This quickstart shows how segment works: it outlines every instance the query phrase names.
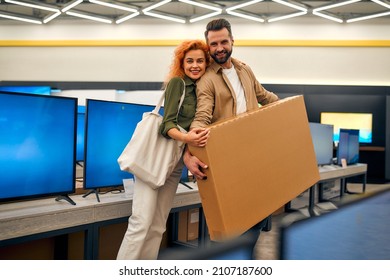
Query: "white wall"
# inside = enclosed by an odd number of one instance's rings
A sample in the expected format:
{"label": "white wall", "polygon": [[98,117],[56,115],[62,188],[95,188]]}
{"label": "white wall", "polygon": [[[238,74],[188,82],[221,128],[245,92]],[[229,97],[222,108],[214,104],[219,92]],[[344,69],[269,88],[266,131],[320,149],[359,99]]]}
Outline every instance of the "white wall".
{"label": "white wall", "polygon": [[[7,81],[133,81],[162,81],[167,73],[173,52],[174,46],[138,46],[60,47],[15,47],[4,44],[0,49],[0,80]],[[390,47],[298,47],[244,46],[235,46],[233,56],[249,63],[261,83],[300,84],[378,85],[390,85]],[[11,40],[108,40],[180,40],[192,38],[202,38],[206,21],[191,25],[173,24],[154,19],[153,23],[140,21],[133,23],[129,20],[126,24],[116,25],[93,24],[86,22],[58,22],[46,25],[9,24],[0,26],[0,41]],[[235,39],[237,43],[244,40],[390,40],[390,18],[385,18],[350,24],[340,24],[319,18],[305,18],[265,24],[241,20],[231,19]]]}

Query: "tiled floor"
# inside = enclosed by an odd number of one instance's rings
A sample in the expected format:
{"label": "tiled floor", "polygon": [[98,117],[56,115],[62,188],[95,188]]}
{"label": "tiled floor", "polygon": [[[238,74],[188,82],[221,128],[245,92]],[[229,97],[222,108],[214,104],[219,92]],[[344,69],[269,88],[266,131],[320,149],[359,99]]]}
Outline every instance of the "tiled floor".
{"label": "tiled floor", "polygon": [[[271,231],[265,232],[261,232],[255,248],[255,255],[256,259],[263,260],[279,260],[279,239],[280,225],[282,220],[285,220],[295,214],[292,213],[280,213],[282,214],[272,216],[272,227]],[[307,208],[308,202],[308,191],[302,194],[292,202],[292,207],[296,209],[301,209],[301,213],[306,214],[305,212]],[[390,189],[390,184],[367,184],[366,188],[366,192],[373,192],[380,191],[384,189]],[[334,203],[325,203],[316,204],[315,210],[320,212],[322,211],[326,211],[326,209],[334,207]],[[348,190],[354,192],[362,192],[362,184],[348,184]],[[357,195],[351,194],[345,194],[342,199],[345,200],[352,199]],[[329,189],[327,193],[334,197],[336,187]],[[341,201],[337,196],[331,199],[336,203]]]}

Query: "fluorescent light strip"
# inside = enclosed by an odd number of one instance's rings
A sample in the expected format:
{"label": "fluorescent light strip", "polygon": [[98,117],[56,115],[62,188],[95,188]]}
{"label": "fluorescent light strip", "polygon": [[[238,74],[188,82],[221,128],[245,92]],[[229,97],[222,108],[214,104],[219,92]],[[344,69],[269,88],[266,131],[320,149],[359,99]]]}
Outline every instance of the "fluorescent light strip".
{"label": "fluorescent light strip", "polygon": [[135,13],[122,17],[115,21],[116,24],[120,24],[121,23],[137,16],[141,13],[137,12],[135,12]]}
{"label": "fluorescent light strip", "polygon": [[42,22],[38,20],[35,20],[22,17],[18,16],[11,15],[0,13],[0,17],[8,19],[16,20],[21,21],[37,24],[42,24]]}
{"label": "fluorescent light strip", "polygon": [[255,21],[260,22],[264,22],[266,21],[262,18],[253,16],[246,14],[244,14],[232,11],[226,11],[228,14],[239,17]]}
{"label": "fluorescent light strip", "polygon": [[182,19],[158,13],[150,12],[152,10],[156,8],[166,4],[172,1],[173,0],[165,0],[160,2],[146,8],[141,11],[146,15],[154,17],[163,19],[180,23],[184,23],[187,21],[184,19]]}
{"label": "fluorescent light strip", "polygon": [[55,12],[59,12],[59,9],[55,8],[33,4],[23,2],[19,1],[9,0],[4,0],[5,2],[17,5],[23,6],[45,10]]}
{"label": "fluorescent light strip", "polygon": [[210,9],[215,11],[219,11],[223,9],[219,8],[209,5],[203,3],[197,2],[190,0],[179,0],[179,2],[187,3],[188,4],[198,6],[206,9]]}
{"label": "fluorescent light strip", "polygon": [[52,15],[45,18],[44,17],[43,23],[47,23],[60,15],[61,15],[61,12],[59,11],[56,13],[52,14]]}
{"label": "fluorescent light strip", "polygon": [[162,1],[146,8],[141,11],[144,12],[144,13],[156,8],[166,4],[172,1],[173,0],[166,0]]}
{"label": "fluorescent light strip", "polygon": [[307,14],[307,12],[305,11],[300,11],[300,12],[289,14],[282,16],[269,19],[268,18],[268,22],[272,22],[288,19],[294,17],[296,17]]}
{"label": "fluorescent light strip", "polygon": [[66,14],[69,15],[82,18],[96,21],[104,23],[108,23],[111,24],[112,22],[112,20],[102,18],[94,16],[81,13],[77,12],[67,11]]}
{"label": "fluorescent light strip", "polygon": [[316,12],[324,10],[333,8],[341,6],[350,4],[362,1],[360,0],[351,0],[347,1],[339,3],[329,5],[320,7],[318,8],[313,9],[313,12]]}
{"label": "fluorescent light strip", "polygon": [[295,9],[305,12],[307,12],[307,9],[298,5],[285,1],[281,0],[272,0],[272,1],[283,5],[288,6]]}
{"label": "fluorescent light strip", "polygon": [[185,19],[181,19],[174,17],[170,17],[172,16],[165,15],[149,12],[144,12],[144,14],[150,16],[163,19],[176,22],[181,23],[186,23],[186,20]]}
{"label": "fluorescent light strip", "polygon": [[343,23],[344,21],[342,19],[335,17],[325,14],[319,12],[313,11],[313,14],[317,16],[325,18],[339,23]]}
{"label": "fluorescent light strip", "polygon": [[376,0],[371,0],[371,1],[383,6],[389,9],[390,9],[390,5],[386,3],[382,2],[384,1]]}
{"label": "fluorescent light strip", "polygon": [[254,0],[244,3],[231,7],[227,8],[226,10],[227,12],[242,8],[243,7],[244,7],[254,4],[264,1],[262,0]]}
{"label": "fluorescent light strip", "polygon": [[240,13],[233,10],[236,10],[247,6],[258,3],[264,1],[262,0],[254,0],[234,6],[230,7],[226,9],[227,14],[228,14],[246,19],[259,22],[264,22],[266,21],[262,18],[249,15],[245,13]]}
{"label": "fluorescent light strip", "polygon": [[387,12],[375,14],[370,15],[356,18],[353,18],[346,21],[348,23],[350,23],[358,21],[366,20],[385,16],[390,15],[390,11]]}
{"label": "fluorescent light strip", "polygon": [[213,12],[205,15],[194,18],[189,20],[190,23],[192,23],[208,18],[218,15],[222,13],[222,9],[219,11]]}
{"label": "fluorescent light strip", "polygon": [[209,5],[202,3],[197,2],[189,0],[179,0],[179,2],[181,2],[192,5],[201,7],[207,9],[213,10],[216,12],[213,12],[197,17],[190,19],[189,22],[191,23],[195,22],[208,18],[218,15],[222,13],[222,9]]}
{"label": "fluorescent light strip", "polygon": [[98,0],[89,0],[90,3],[92,3],[108,7],[118,9],[127,11],[132,12],[137,12],[137,10],[133,8],[127,7],[117,4],[113,3],[105,2]]}
{"label": "fluorescent light strip", "polygon": [[69,10],[83,2],[83,0],[76,0],[72,2],[65,7],[60,11],[65,12]]}

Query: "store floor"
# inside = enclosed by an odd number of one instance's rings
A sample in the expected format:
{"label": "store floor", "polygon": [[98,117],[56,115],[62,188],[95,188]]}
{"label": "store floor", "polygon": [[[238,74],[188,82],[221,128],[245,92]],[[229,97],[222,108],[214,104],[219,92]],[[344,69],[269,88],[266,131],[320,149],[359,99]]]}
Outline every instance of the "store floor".
{"label": "store floor", "polygon": [[[280,247],[281,225],[299,219],[310,217],[308,209],[309,199],[309,191],[306,191],[291,202],[291,207],[289,212],[285,212],[283,208],[279,209],[278,214],[273,215],[271,221],[271,231],[262,231],[258,237],[253,235],[241,237],[233,242],[227,243],[211,243],[206,245],[207,249],[192,249],[179,247],[177,248],[168,248],[161,253],[159,259],[249,259],[254,258],[260,260],[280,260]],[[362,196],[362,184],[348,184],[347,189],[350,193],[345,193],[340,199],[340,181],[333,181],[324,185],[323,199],[328,200],[325,202],[318,203],[318,190],[316,190],[315,201],[315,205],[312,211],[317,215],[321,215],[326,212],[335,211],[343,204],[357,199]],[[366,184],[366,194],[373,192],[379,192],[390,188],[390,183],[386,184]]]}
{"label": "store floor", "polygon": [[[295,215],[292,213],[288,213],[283,212],[283,213],[272,216],[272,228],[270,231],[261,233],[255,247],[255,258],[261,260],[276,260],[280,259],[279,255],[280,241],[280,226],[282,221],[288,219],[288,215]],[[328,189],[328,195],[332,196],[331,199],[332,202],[326,202],[317,204],[314,209],[320,213],[328,210],[332,210],[335,204],[354,199],[358,195],[354,194],[345,194],[340,201],[337,192],[340,189],[336,186]],[[292,201],[291,207],[295,209],[300,209],[300,212],[304,214],[307,209],[309,198],[309,194],[308,190]],[[390,184],[366,184],[366,193],[381,191],[385,189],[390,189]],[[362,184],[348,184],[347,189],[351,192],[356,192],[358,193],[362,191]]]}

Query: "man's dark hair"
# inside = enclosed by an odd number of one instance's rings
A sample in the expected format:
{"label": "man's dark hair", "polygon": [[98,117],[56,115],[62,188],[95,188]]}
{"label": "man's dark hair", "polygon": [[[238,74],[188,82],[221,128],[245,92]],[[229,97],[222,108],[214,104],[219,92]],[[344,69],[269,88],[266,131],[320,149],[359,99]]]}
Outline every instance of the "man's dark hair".
{"label": "man's dark hair", "polygon": [[224,28],[228,29],[229,35],[232,39],[232,32],[230,23],[225,19],[222,18],[220,19],[213,20],[208,23],[206,27],[206,31],[204,33],[206,41],[208,41],[207,37],[209,31],[218,31],[223,29]]}

